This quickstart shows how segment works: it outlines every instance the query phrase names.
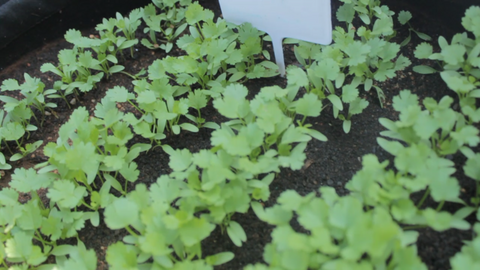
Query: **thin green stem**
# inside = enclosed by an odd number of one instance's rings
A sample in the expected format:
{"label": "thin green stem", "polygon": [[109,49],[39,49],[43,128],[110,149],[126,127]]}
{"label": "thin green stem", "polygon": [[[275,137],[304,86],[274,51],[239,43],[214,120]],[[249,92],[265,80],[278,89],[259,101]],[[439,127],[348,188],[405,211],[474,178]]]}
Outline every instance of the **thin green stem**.
{"label": "thin green stem", "polygon": [[199,119],[200,117],[201,119],[201,113],[200,109],[197,109]]}
{"label": "thin green stem", "polygon": [[307,117],[305,114],[301,122],[301,125],[302,127]]}
{"label": "thin green stem", "polygon": [[441,201],[436,210],[437,212],[441,210],[445,202],[444,200],[442,201]]}
{"label": "thin green stem", "polygon": [[55,244],[56,243],[47,241],[41,237],[41,235],[38,229],[36,230],[35,231],[36,236],[34,236],[35,239],[41,242],[43,246],[46,244],[53,246],[55,246]]}
{"label": "thin green stem", "polygon": [[430,193],[430,188],[428,187],[419,203],[418,202],[417,208],[420,208],[423,204]]}
{"label": "thin green stem", "polygon": [[480,182],[476,181],[476,196],[477,200],[475,200],[475,208],[478,208],[479,207],[479,203],[480,199],[479,201],[480,189]]}
{"label": "thin green stem", "polygon": [[408,226],[401,228],[404,230],[410,230],[421,229],[429,227],[426,225],[411,225],[413,226]]}
{"label": "thin green stem", "polygon": [[16,143],[18,148],[21,149],[22,147],[18,140],[15,140]]}
{"label": "thin green stem", "polygon": [[5,144],[11,155],[13,155],[13,153],[11,149],[8,144],[7,140],[4,140]]}
{"label": "thin green stem", "polygon": [[100,173],[100,172],[97,171],[97,175],[101,181],[103,186],[104,182],[104,181]]}
{"label": "thin green stem", "polygon": [[36,190],[35,190],[31,191],[32,200],[33,199],[37,199],[38,201],[38,203],[42,209],[43,210],[47,209],[46,208],[42,201],[41,200]]}
{"label": "thin green stem", "polygon": [[105,154],[98,145],[96,145],[96,149],[100,152],[101,155],[105,155]]}
{"label": "thin green stem", "polygon": [[126,226],[125,229],[132,235],[136,237],[139,237],[139,235],[133,231],[134,230],[129,227],[131,226]]}
{"label": "thin green stem", "polygon": [[91,210],[96,211],[96,209],[95,209],[86,203],[84,203],[86,202],[82,200],[82,205],[83,205],[90,209]]}
{"label": "thin green stem", "polygon": [[144,112],[138,107],[130,100],[127,100],[131,105],[144,115],[145,115],[145,112]]}
{"label": "thin green stem", "polygon": [[119,72],[123,74],[124,74],[135,80],[137,79],[137,77],[133,75],[130,74],[130,73],[122,71]]}

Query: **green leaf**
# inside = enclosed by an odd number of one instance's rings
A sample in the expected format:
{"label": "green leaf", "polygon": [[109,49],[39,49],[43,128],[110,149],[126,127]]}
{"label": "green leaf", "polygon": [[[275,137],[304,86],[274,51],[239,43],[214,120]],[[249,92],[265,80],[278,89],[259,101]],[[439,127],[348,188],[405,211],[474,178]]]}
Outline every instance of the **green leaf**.
{"label": "green leaf", "polygon": [[423,111],[423,112],[419,114],[417,119],[413,127],[417,135],[421,138],[426,140],[430,138],[433,134],[435,132],[440,128],[440,126],[437,120],[435,119],[430,115],[429,115],[427,111]]}
{"label": "green leaf", "polygon": [[473,179],[477,180],[475,181],[480,181],[480,165],[479,167],[480,161],[480,154],[477,153],[474,157],[468,158],[468,159],[463,167],[465,174]]}
{"label": "green leaf", "polygon": [[339,64],[333,59],[331,58],[325,58],[327,59],[322,59],[322,61],[316,63],[312,68],[315,76],[323,79],[332,81],[336,80],[341,73]]}
{"label": "green leaf", "polygon": [[280,156],[279,159],[281,166],[290,168],[293,170],[299,170],[303,167],[305,159],[306,159],[306,155],[304,151],[307,145],[307,143],[299,143],[298,145],[294,147],[290,154],[290,156]]}
{"label": "green leaf", "polygon": [[352,84],[347,84],[349,85],[344,85],[342,88],[342,98],[343,102],[348,103],[353,102],[359,96],[359,92],[356,86]]}
{"label": "green leaf", "polygon": [[213,12],[209,10],[205,10],[198,2],[194,2],[194,3],[189,5],[185,13],[185,17],[188,24],[193,25],[201,21],[205,21],[212,20],[214,16]]}
{"label": "green leaf", "polygon": [[415,215],[418,210],[414,203],[409,199],[402,199],[397,201],[393,206],[392,204],[391,212],[394,218],[398,220],[407,220],[411,218]]}
{"label": "green leaf", "polygon": [[433,53],[433,47],[429,43],[423,42],[417,46],[414,52],[415,57],[419,59],[428,59]]}
{"label": "green leaf", "polygon": [[357,97],[356,99],[349,104],[349,114],[352,115],[359,114],[367,107],[369,103],[367,100]]}
{"label": "green leaf", "polygon": [[473,33],[476,37],[480,37],[480,23],[478,17],[479,19],[480,11],[480,7],[476,6],[471,6],[471,7],[467,9],[465,13],[465,17],[462,18],[462,24],[465,28],[467,30]]}
{"label": "green leaf", "polygon": [[174,150],[174,149],[167,145],[163,145],[165,146],[162,146],[163,150],[170,155],[170,157],[169,166],[175,171],[183,171],[187,169],[192,163],[192,159],[193,157],[189,150],[187,149],[181,149],[183,150],[178,149]]}
{"label": "green leaf", "polygon": [[302,133],[307,134],[312,137],[320,141],[328,141],[327,137],[325,135],[318,131],[317,130],[304,127],[299,127],[299,129]]}
{"label": "green leaf", "polygon": [[69,29],[64,36],[67,42],[71,43],[81,48],[97,47],[101,45],[104,41],[99,39],[92,39],[85,37],[83,37],[80,31],[73,29]]}
{"label": "green leaf", "polygon": [[178,126],[180,126],[182,130],[186,130],[192,132],[198,132],[199,130],[200,129],[196,126],[192,124],[188,123],[183,123]]}
{"label": "green leaf", "polygon": [[81,170],[87,174],[88,178],[88,184],[92,183],[98,171],[101,156],[97,154],[95,146],[90,142],[85,143],[74,138],[73,143],[73,148],[66,152],[63,162],[67,167],[72,170]]}
{"label": "green leaf", "polygon": [[186,224],[182,224],[178,230],[181,239],[184,244],[188,247],[192,246],[199,243],[204,239],[208,237],[213,230],[214,230],[215,226],[204,219],[200,218],[192,217]]}
{"label": "green leaf", "polygon": [[359,41],[355,41],[352,43],[348,44],[344,50],[345,53],[349,56],[348,65],[351,66],[355,66],[366,62],[366,60],[367,56],[370,51],[371,47]]}
{"label": "green leaf", "polygon": [[63,265],[63,269],[70,269],[74,270],[78,269],[87,270],[95,270],[97,267],[97,258],[94,250],[87,250],[82,242],[79,242],[78,246],[72,248],[72,250],[68,254],[70,258],[59,265]]}
{"label": "green leaf", "polygon": [[1,127],[0,128],[0,138],[2,138],[7,141],[14,141],[18,140],[25,134],[25,130],[23,126],[18,122],[10,122],[6,124],[5,124]]}
{"label": "green leaf", "polygon": [[454,66],[464,62],[465,60],[465,56],[466,50],[465,46],[458,44],[451,44],[453,45],[449,45],[442,49],[441,55],[443,56],[443,59],[447,64],[454,65]]}
{"label": "green leaf", "polygon": [[321,100],[318,99],[318,96],[312,93],[307,93],[301,98],[297,101],[295,103],[295,109],[297,113],[306,116],[314,117],[318,117],[319,116],[322,109],[322,104]]}
{"label": "green leaf", "polygon": [[338,20],[341,22],[345,22],[350,23],[352,22],[355,15],[355,11],[353,7],[355,5],[351,4],[344,4],[338,8],[336,15]]}
{"label": "green leaf", "polygon": [[[5,157],[3,153],[0,152],[0,170],[8,170],[12,168],[12,166],[6,163]],[[1,175],[0,177],[1,179]]]}
{"label": "green leaf", "polygon": [[234,253],[230,252],[223,252],[208,256],[204,259],[207,264],[215,266],[216,265],[220,265],[230,261],[234,258]]}
{"label": "green leaf", "polygon": [[378,56],[384,60],[383,62],[380,62],[379,68],[388,64],[389,63],[385,61],[389,61],[395,58],[400,50],[400,46],[399,44],[387,42],[383,45],[381,50],[378,52]]}
{"label": "green leaf", "polygon": [[149,104],[151,104],[157,101],[157,98],[154,91],[148,90],[146,90],[139,93],[136,100],[137,100],[138,103]]}
{"label": "green leaf", "polygon": [[290,221],[293,215],[291,211],[288,211],[284,209],[279,205],[275,205],[272,207],[265,209],[264,209],[260,203],[256,202],[251,202],[251,206],[258,218],[263,221],[273,225],[277,225],[288,224]]}
{"label": "green leaf", "polygon": [[238,71],[234,73],[230,76],[230,77],[228,81],[231,82],[236,82],[245,77],[246,76],[245,72]]}
{"label": "green leaf", "polygon": [[414,174],[418,174],[425,170],[425,162],[433,150],[424,144],[414,144],[410,146],[402,149],[397,153],[395,160],[395,165],[399,171],[404,172],[408,172]]}
{"label": "green leaf", "polygon": [[80,204],[81,200],[87,195],[86,188],[83,186],[75,186],[75,184],[68,180],[58,180],[53,183],[53,187],[48,190],[47,197],[58,204],[61,207],[71,209],[69,208],[74,208]]}
{"label": "green leaf", "polygon": [[0,87],[1,91],[13,91],[18,90],[21,88],[17,80],[13,79],[7,79],[3,81],[1,86]]}
{"label": "green leaf", "polygon": [[64,244],[63,245],[59,245],[55,247],[54,248],[51,253],[56,256],[61,256],[70,254],[74,252],[75,250],[75,246]]}
{"label": "green leaf", "polygon": [[363,212],[361,203],[355,198],[350,196],[348,196],[340,199],[337,203],[332,206],[330,210],[330,214],[328,218],[330,224],[335,228],[342,229],[340,230],[346,229],[353,224],[355,224],[355,222],[361,214]]}
{"label": "green leaf", "polygon": [[401,24],[404,25],[412,18],[412,14],[408,11],[400,11],[398,15],[398,19]]}
{"label": "green leaf", "polygon": [[412,64],[409,58],[406,57],[402,55],[400,55],[395,62],[395,66],[394,68],[396,71],[403,70],[407,67],[411,65]]}
{"label": "green leaf", "polygon": [[311,136],[305,135],[302,129],[293,125],[290,125],[289,127],[284,133],[281,140],[281,144],[291,144],[295,142],[307,142],[311,140]]}
{"label": "green leaf", "polygon": [[137,254],[134,247],[130,245],[126,245],[120,242],[118,242],[108,247],[106,254],[106,259],[109,264],[110,269],[114,270],[137,269]]}
{"label": "green leaf", "polygon": [[49,187],[52,182],[55,178],[55,175],[48,173],[38,174],[36,170],[32,168],[27,169],[23,168],[16,168],[12,177],[12,181],[10,182],[10,186],[20,192],[24,192],[25,193],[38,190],[41,188],[45,188]]}
{"label": "green leaf", "polygon": [[459,198],[460,192],[460,186],[457,179],[450,177],[439,177],[430,184],[431,191],[431,195],[434,200],[438,202],[445,201],[454,201]]}
{"label": "green leaf", "polygon": [[10,206],[14,206],[18,204],[18,201],[19,195],[17,191],[13,189],[9,188],[2,188],[4,189],[0,190],[0,201],[2,205]]}
{"label": "green leaf", "polygon": [[461,129],[451,133],[451,136],[460,146],[465,144],[470,146],[473,147],[477,145],[480,141],[480,137],[478,136],[479,132],[479,130],[473,126],[465,126],[461,128]]}
{"label": "green leaf", "polygon": [[431,227],[433,229],[437,231],[444,231],[450,228],[451,228],[452,216],[452,215],[446,212],[438,212],[430,208],[424,209],[422,214],[424,218],[425,217],[427,225]]}
{"label": "green leaf", "polygon": [[240,247],[242,246],[242,242],[246,242],[247,238],[247,237],[243,229],[238,223],[234,221],[230,221],[227,228],[227,232],[229,236],[232,241],[236,246]]}
{"label": "green leaf", "polygon": [[106,183],[110,184],[110,185],[118,191],[122,193],[126,192],[123,189],[122,185],[112,176],[106,173],[103,174],[103,175],[106,180]]}
{"label": "green leaf", "polygon": [[189,106],[193,108],[198,110],[205,107],[207,104],[207,97],[199,90],[195,90],[194,92],[190,92],[188,96]]}
{"label": "green leaf", "polygon": [[23,207],[21,216],[17,219],[17,225],[22,229],[28,231],[32,231],[36,230],[40,228],[42,224],[42,216],[41,211],[39,207],[39,202],[35,199],[36,200],[31,200],[26,204]]}
{"label": "green leaf", "polygon": [[43,220],[41,228],[41,232],[45,235],[50,236],[50,239],[54,241],[58,239],[62,236],[62,228],[63,230],[62,220],[60,216],[58,216],[58,212],[56,209],[51,211],[49,216],[47,217],[49,218],[43,219]]}
{"label": "green leaf", "polygon": [[[5,249],[6,257],[10,259],[20,259],[20,261],[26,261],[30,259],[32,255],[40,251],[40,247],[36,246],[33,246],[32,241],[32,237],[28,235],[23,231],[19,231],[13,235],[13,238],[6,240],[5,245]],[[43,261],[47,258],[44,256]],[[40,263],[35,263],[38,264]]]}
{"label": "green leaf", "polygon": [[306,200],[305,198],[300,195],[294,190],[288,190],[283,192],[282,192],[277,200],[278,203],[281,204],[282,208],[292,211],[298,211],[302,205]]}
{"label": "green leaf", "polygon": [[421,39],[426,41],[430,41],[432,38],[428,35],[424,33],[416,31],[413,32]]}
{"label": "green leaf", "polygon": [[392,34],[393,34],[393,22],[392,17],[382,17],[384,18],[377,19],[374,24],[374,26],[372,30],[372,35],[379,35],[388,36]]}
{"label": "green leaf", "polygon": [[306,87],[309,83],[309,81],[307,75],[304,70],[296,66],[291,65],[287,67],[286,71],[288,83],[289,86],[302,87]]}
{"label": "green leaf", "polygon": [[377,70],[374,75],[374,79],[378,81],[383,82],[389,78],[393,78],[395,77],[395,73],[394,64],[390,62],[381,62]]}
{"label": "green leaf", "polygon": [[136,222],[139,218],[139,209],[137,205],[133,202],[127,198],[119,198],[105,208],[104,217],[105,215],[105,222],[108,227],[113,230],[120,229],[124,228]]}
{"label": "green leaf", "polygon": [[328,96],[327,97],[333,105],[333,106],[339,110],[343,110],[343,104],[340,98],[334,94],[332,94]]}
{"label": "green leaf", "polygon": [[466,76],[463,76],[459,73],[455,71],[447,70],[449,71],[444,71],[440,73],[442,79],[446,82],[448,87],[458,93],[467,93],[476,88],[476,87],[471,81],[470,82]]}
{"label": "green leaf", "polygon": [[393,106],[396,111],[402,111],[406,109],[411,106],[418,106],[418,96],[414,94],[413,94],[408,90],[402,90],[399,94],[393,98]]}
{"label": "green leaf", "polygon": [[244,86],[240,84],[231,84],[224,89],[223,98],[214,99],[213,103],[214,107],[223,115],[229,118],[235,118],[242,117],[242,118],[246,116],[245,109],[248,109],[248,103],[245,99],[248,93],[248,89]]}
{"label": "green leaf", "polygon": [[343,123],[343,129],[345,133],[349,133],[349,132],[351,128],[351,121],[349,120],[344,120]]}
{"label": "green leaf", "polygon": [[429,66],[422,65],[418,65],[413,67],[413,71],[418,73],[421,74],[433,74],[437,72],[439,72],[433,68]]}

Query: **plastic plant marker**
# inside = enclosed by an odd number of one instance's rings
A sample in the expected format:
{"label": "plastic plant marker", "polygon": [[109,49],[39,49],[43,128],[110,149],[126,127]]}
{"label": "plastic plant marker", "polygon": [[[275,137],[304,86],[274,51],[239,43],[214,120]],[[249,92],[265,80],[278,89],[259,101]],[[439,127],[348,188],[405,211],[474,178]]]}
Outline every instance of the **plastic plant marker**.
{"label": "plastic plant marker", "polygon": [[285,76],[285,65],[282,44],[283,38],[292,38],[320,44],[330,44],[332,41],[331,9],[330,0],[223,0],[219,0],[224,19],[235,24],[241,24],[247,22],[251,23],[255,27],[267,33],[271,36],[274,53],[277,65],[279,66],[281,75]]}

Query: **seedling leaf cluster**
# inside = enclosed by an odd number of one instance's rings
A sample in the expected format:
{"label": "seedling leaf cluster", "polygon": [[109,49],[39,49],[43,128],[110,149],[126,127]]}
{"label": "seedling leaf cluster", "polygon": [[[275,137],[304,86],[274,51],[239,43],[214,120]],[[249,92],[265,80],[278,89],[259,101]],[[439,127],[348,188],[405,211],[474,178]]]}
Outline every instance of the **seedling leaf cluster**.
{"label": "seedling leaf cluster", "polygon": [[[411,14],[404,10],[397,15],[378,0],[344,0],[336,15],[345,27],[336,26],[332,45],[324,46],[291,40],[299,66],[288,66],[286,87],[264,86],[251,99],[244,81],[277,76],[278,68],[265,48],[269,36],[247,24],[233,26],[195,2],[187,0],[154,1],[150,5],[104,21],[95,28],[99,34],[86,37],[78,30],[69,30],[64,37],[74,48],[59,51],[57,63],[45,63],[40,70],[57,76],[52,89],[46,89],[43,82],[26,74],[22,84],[12,78],[2,82],[0,100],[5,103],[0,114],[2,148],[10,152],[0,154],[0,170],[13,168],[7,161],[16,161],[41,148],[48,161],[31,168],[15,168],[9,187],[0,190],[0,254],[2,269],[96,269],[97,255],[80,240],[79,233],[88,221],[94,228],[103,221],[110,230],[124,230],[128,233],[122,240],[110,245],[105,253],[110,269],[212,269],[235,258],[230,250],[204,257],[201,244],[218,225],[237,247],[248,241],[244,228],[231,217],[252,209],[260,220],[275,226],[271,242],[265,247],[264,262],[246,266],[246,270],[283,269],[428,269],[417,254],[417,228],[429,227],[438,231],[472,228],[465,218],[480,211],[480,154],[474,152],[480,141],[478,126],[480,110],[476,105],[480,90],[480,7],[469,8],[462,22],[468,33],[456,34],[450,45],[443,37],[438,38],[441,52],[435,53],[429,43],[420,43],[415,52],[416,58],[436,60],[438,67],[418,66],[414,70],[422,73],[439,72],[445,82],[459,97],[460,110],[454,110],[454,100],[447,96],[438,101],[427,97],[421,102],[410,90],[403,90],[393,100],[393,107],[399,114],[399,120],[379,119],[385,130],[377,140],[379,145],[394,157],[393,166],[387,169],[388,161],[380,162],[374,154],[363,156],[362,167],[345,186],[351,193],[341,197],[329,186],[303,196],[292,190],[284,191],[273,206],[265,208],[262,203],[270,198],[270,186],[280,169],[299,170],[305,165],[307,144],[312,140],[327,141],[327,137],[306,119],[319,117],[325,108],[331,107],[335,118],[342,120],[344,132],[350,132],[353,115],[360,114],[369,104],[359,91],[375,89],[381,105],[384,101],[384,94],[378,83],[392,78],[412,62],[400,53],[400,48],[412,40],[411,35],[400,44],[393,43],[395,19],[420,38],[429,41],[430,37],[413,29],[409,22]],[[70,106],[69,98],[81,99],[82,92],[97,91],[98,82],[120,74],[132,77],[132,87],[116,86],[108,89],[92,114],[84,107],[77,107],[60,129],[56,141],[23,144],[45,119],[56,112],[54,99],[62,99]],[[161,175],[152,185],[137,183],[140,173],[135,159],[157,147],[169,155],[170,174]],[[175,149],[165,143],[165,138],[185,132],[199,132],[203,127],[211,130],[211,148],[192,152],[187,149]],[[123,65],[141,44],[151,50],[180,51],[179,55],[154,60],[148,68],[135,74],[126,73]],[[476,237],[451,259],[452,269],[474,269],[480,267],[478,246],[480,221],[473,226]],[[469,202],[461,200],[455,164],[447,158],[459,151],[466,156],[463,173],[477,182],[477,193]],[[201,113],[208,106],[213,106],[226,121],[218,124]],[[454,214],[442,209],[446,201],[462,205]],[[294,217],[307,233],[295,231],[290,225]],[[428,197],[438,204],[435,208],[423,206]],[[413,201],[411,193],[424,192],[420,201]],[[30,193],[30,199],[23,203],[18,200],[22,193]],[[138,42],[137,34],[142,28],[147,37]],[[23,98],[14,98],[5,91],[17,91]],[[132,143],[136,135],[150,143]],[[119,103],[132,108],[127,112],[119,109]]]}

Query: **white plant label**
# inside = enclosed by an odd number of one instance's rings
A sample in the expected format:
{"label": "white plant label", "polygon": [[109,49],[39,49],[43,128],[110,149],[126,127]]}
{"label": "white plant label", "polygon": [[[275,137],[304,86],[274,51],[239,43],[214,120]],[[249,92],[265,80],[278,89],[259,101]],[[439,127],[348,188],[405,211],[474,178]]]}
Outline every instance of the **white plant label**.
{"label": "white plant label", "polygon": [[277,64],[279,66],[281,75],[285,76],[285,65],[282,44],[283,38],[292,38],[320,44],[330,44],[332,40],[332,34],[331,11],[330,0],[219,0],[224,19],[235,24],[241,24],[247,22],[251,23],[255,27],[267,33],[271,36],[274,53]]}

